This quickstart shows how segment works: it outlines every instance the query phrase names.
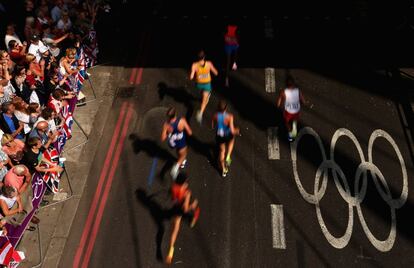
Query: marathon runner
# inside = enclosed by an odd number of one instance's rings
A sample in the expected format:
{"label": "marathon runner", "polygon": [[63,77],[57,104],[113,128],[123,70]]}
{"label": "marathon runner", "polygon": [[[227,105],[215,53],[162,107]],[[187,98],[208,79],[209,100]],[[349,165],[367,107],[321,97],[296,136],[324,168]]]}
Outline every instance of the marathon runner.
{"label": "marathon runner", "polygon": [[296,137],[297,133],[297,124],[299,120],[301,105],[305,105],[305,100],[301,92],[297,87],[295,83],[293,78],[289,76],[286,81],[287,88],[281,91],[277,100],[277,105],[281,110],[284,104],[283,116],[284,120],[288,133],[288,139],[291,143]]}
{"label": "marathon runner", "polygon": [[211,82],[211,76],[210,71],[216,76],[218,75],[218,71],[214,66],[212,62],[205,59],[206,56],[203,50],[198,53],[198,61],[193,63],[192,66],[190,76],[190,80],[196,79],[196,86],[202,93],[202,100],[200,109],[196,115],[196,120],[201,124],[203,114],[209,101],[212,89]]}
{"label": "marathon runner", "polygon": [[226,65],[225,86],[229,88],[229,79],[230,65],[232,65],[232,70],[237,70],[237,66],[236,61],[237,57],[237,53],[239,46],[239,41],[238,26],[236,25],[231,24],[227,25],[227,31],[224,36],[225,45],[226,61]]}
{"label": "marathon runner", "polygon": [[228,169],[232,161],[231,156],[234,147],[235,137],[233,136],[241,134],[239,128],[234,128],[234,116],[230,113],[227,112],[227,103],[223,100],[221,100],[218,105],[218,109],[212,120],[212,127],[216,129],[216,141],[219,147],[219,166],[222,172],[222,177],[227,177]]}
{"label": "marathon runner", "polygon": [[177,214],[173,218],[172,226],[172,230],[168,254],[166,258],[166,263],[171,264],[174,252],[174,248],[180,227],[182,217],[185,216],[191,219],[190,226],[194,227],[199,217],[200,212],[200,208],[198,206],[198,200],[196,199],[190,204],[191,197],[192,193],[191,192],[187,181],[187,177],[185,173],[180,173],[177,178],[173,183],[171,190],[172,199],[174,203],[174,207],[177,211]]}
{"label": "marathon runner", "polygon": [[192,131],[185,118],[183,117],[178,118],[177,113],[175,108],[172,107],[167,110],[167,121],[164,123],[161,136],[161,140],[164,141],[168,138],[168,143],[171,148],[175,148],[177,151],[177,163],[173,165],[171,172],[171,177],[175,180],[178,174],[180,167],[184,168],[186,164],[187,148],[186,135],[192,136]]}

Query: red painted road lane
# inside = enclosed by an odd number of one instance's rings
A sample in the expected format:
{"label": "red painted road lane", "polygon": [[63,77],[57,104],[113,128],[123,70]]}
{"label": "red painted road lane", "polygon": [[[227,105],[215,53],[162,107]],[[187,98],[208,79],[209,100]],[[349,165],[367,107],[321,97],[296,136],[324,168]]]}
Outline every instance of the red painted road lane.
{"label": "red painted road lane", "polygon": [[133,108],[131,103],[128,109],[128,111],[123,127],[121,135],[119,140],[117,149],[114,156],[111,168],[102,198],[97,214],[92,231],[82,266],[82,268],[86,268],[88,265],[98,232],[108,197],[111,188],[115,173],[117,167],[119,162],[120,156],[122,152],[130,121],[132,117]]}
{"label": "red painted road lane", "polygon": [[73,267],[75,268],[79,267],[80,260],[84,249],[85,244],[89,234],[95,213],[101,193],[104,182],[110,166],[110,162],[116,145],[117,145],[116,140],[117,142],[119,136],[122,124],[121,124],[124,118],[128,102],[124,101],[121,107],[120,114],[117,120],[116,126],[112,138],[110,146],[106,155],[104,165],[100,175],[96,191],[88,214],[87,219],[81,238],[80,243],[77,249],[76,254],[74,258]]}

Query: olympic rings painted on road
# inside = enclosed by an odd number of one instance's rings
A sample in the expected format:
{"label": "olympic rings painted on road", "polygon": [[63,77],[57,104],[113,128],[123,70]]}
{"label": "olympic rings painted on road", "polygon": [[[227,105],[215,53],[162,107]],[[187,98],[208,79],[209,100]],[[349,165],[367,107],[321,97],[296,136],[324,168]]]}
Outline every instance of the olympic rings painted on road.
{"label": "olympic rings painted on road", "polygon": [[[344,248],[348,244],[352,234],[354,221],[354,207],[356,208],[359,220],[367,237],[374,247],[380,251],[385,252],[389,251],[393,247],[396,236],[396,217],[395,210],[401,208],[407,200],[408,196],[408,177],[405,163],[401,153],[397,145],[390,135],[383,130],[377,129],[371,134],[368,145],[368,160],[366,160],[360,144],[355,136],[350,130],[343,128],[338,129],[334,134],[331,141],[330,152],[330,159],[328,159],[320,137],[311,127],[306,127],[300,130],[296,139],[291,145],[291,154],[294,178],[300,193],[307,202],[316,206],[316,212],[318,221],[321,227],[322,232],[329,243],[336,248]],[[367,176],[368,171],[371,174],[377,190],[382,198],[388,205],[391,211],[391,227],[388,237],[384,240],[377,239],[368,227],[361,208],[361,204],[366,195],[368,181]],[[343,200],[347,202],[349,215],[347,227],[344,234],[340,237],[333,236],[328,229],[323,219],[319,203],[326,193],[328,178],[328,173],[331,168],[334,179],[334,182]],[[401,166],[403,181],[403,185],[401,195],[397,198],[393,198],[389,187],[382,173],[379,169],[373,162],[372,156],[374,143],[377,138],[385,138],[393,148],[397,156]],[[316,172],[313,194],[306,191],[303,186],[299,177],[297,166],[297,149],[301,138],[306,135],[313,136],[317,143],[322,154],[322,162]],[[361,163],[359,164],[355,174],[354,186],[355,190],[355,196],[352,196],[350,187],[345,175],[342,170],[336,163],[334,158],[335,154],[335,147],[338,139],[343,136],[348,137],[354,144],[358,152]],[[360,188],[360,184],[361,176],[363,180]]]}

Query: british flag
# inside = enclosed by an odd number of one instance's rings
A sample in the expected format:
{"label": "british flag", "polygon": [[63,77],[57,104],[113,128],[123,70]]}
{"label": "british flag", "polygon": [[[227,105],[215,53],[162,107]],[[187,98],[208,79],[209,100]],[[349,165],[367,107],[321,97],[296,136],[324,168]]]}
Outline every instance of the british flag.
{"label": "british flag", "polygon": [[[57,193],[59,190],[60,174],[57,172],[45,172],[42,177],[45,183],[53,193]],[[59,163],[59,154],[56,148],[49,148],[43,152],[43,158],[44,158],[48,161],[56,165]],[[52,165],[48,163],[44,162],[43,161],[40,165],[41,167],[50,168],[52,167]]]}
{"label": "british flag", "polygon": [[8,267],[17,267],[18,265],[25,257],[24,253],[20,251],[16,251],[11,243],[7,237],[3,236],[4,237],[1,237],[2,246],[0,248],[0,264],[5,266]]}
{"label": "british flag", "polygon": [[70,109],[69,104],[61,107],[61,114],[64,120],[64,122],[63,126],[61,130],[62,131],[62,135],[63,133],[67,139],[70,139],[72,135],[71,133],[72,133],[73,118],[72,114],[70,111]]}
{"label": "british flag", "polygon": [[97,61],[97,55],[99,52],[97,39],[95,30],[90,30],[90,31],[87,38],[86,38],[85,42],[82,47],[84,49],[85,61],[85,67],[88,68],[92,67],[92,66],[96,65]]}

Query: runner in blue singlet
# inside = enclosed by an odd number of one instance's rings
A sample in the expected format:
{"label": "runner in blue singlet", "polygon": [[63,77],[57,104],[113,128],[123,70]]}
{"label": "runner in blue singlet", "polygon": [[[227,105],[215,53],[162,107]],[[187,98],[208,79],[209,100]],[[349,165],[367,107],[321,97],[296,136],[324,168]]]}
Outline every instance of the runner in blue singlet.
{"label": "runner in blue singlet", "polygon": [[171,148],[175,148],[177,151],[177,163],[173,167],[171,171],[171,175],[174,180],[177,176],[180,168],[184,168],[187,161],[186,160],[187,152],[186,135],[192,136],[192,131],[185,118],[183,117],[178,118],[175,108],[172,107],[167,110],[167,121],[164,123],[161,138],[162,141],[168,140],[168,143]]}
{"label": "runner in blue singlet", "polygon": [[217,112],[214,116],[212,122],[212,127],[216,129],[216,141],[219,146],[219,166],[221,169],[223,177],[227,177],[228,169],[231,163],[231,154],[233,150],[235,139],[234,135],[239,135],[240,133],[239,129],[234,127],[234,118],[232,114],[227,112],[227,103],[224,101],[220,101]]}

